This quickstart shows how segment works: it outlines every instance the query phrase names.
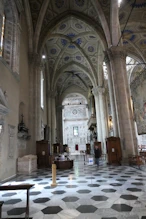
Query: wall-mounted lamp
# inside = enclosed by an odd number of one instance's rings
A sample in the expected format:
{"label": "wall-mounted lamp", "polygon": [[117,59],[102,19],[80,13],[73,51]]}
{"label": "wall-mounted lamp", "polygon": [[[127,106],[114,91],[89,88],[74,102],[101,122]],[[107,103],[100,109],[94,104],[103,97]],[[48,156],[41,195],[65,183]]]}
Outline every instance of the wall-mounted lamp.
{"label": "wall-mounted lamp", "polygon": [[46,59],[46,55],[42,55],[42,59]]}

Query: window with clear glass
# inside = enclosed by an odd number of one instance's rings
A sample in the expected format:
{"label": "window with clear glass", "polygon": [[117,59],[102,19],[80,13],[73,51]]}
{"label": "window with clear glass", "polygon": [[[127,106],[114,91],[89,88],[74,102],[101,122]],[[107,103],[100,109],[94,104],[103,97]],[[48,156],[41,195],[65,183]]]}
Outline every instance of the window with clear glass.
{"label": "window with clear glass", "polygon": [[41,108],[44,108],[44,81],[43,72],[41,72]]}
{"label": "window with clear glass", "polygon": [[3,15],[2,24],[1,34],[1,38],[0,41],[1,39],[0,48],[0,56],[2,56],[3,50],[3,45],[4,37],[5,23],[5,15]]}
{"label": "window with clear glass", "polygon": [[78,136],[79,132],[78,134],[78,126],[74,126],[76,127],[73,127],[73,134],[74,136]]}

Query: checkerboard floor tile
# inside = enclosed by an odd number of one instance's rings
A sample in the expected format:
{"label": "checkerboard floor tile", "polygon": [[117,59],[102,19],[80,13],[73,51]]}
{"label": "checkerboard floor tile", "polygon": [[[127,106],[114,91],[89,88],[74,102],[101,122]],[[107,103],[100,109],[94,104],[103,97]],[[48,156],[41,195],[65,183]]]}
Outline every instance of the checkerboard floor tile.
{"label": "checkerboard floor tile", "polygon": [[[146,219],[146,172],[127,166],[109,166],[104,163],[98,167],[95,165],[84,164],[84,157],[81,155],[77,155],[73,157],[74,159],[74,165],[73,169],[65,170],[57,170],[57,176],[56,178],[57,186],[51,187],[52,177],[51,168],[40,169],[30,174],[20,174],[12,180],[2,185],[28,183],[33,183],[34,187],[30,191],[30,218],[37,219],[48,219],[52,218],[61,219],[75,218],[80,219],[90,218],[103,219]],[[2,218],[14,218],[25,218],[26,192],[24,191],[4,191],[0,193],[0,201],[4,201],[2,209]]]}

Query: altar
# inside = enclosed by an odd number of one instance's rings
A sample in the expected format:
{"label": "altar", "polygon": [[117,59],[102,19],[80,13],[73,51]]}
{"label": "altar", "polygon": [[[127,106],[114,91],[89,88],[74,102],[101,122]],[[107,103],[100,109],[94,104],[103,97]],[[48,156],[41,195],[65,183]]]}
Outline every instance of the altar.
{"label": "altar", "polygon": [[59,169],[69,169],[73,168],[74,163],[73,159],[70,159],[67,155],[61,154],[63,155],[60,155],[56,157],[55,158],[54,163],[56,164],[56,168]]}

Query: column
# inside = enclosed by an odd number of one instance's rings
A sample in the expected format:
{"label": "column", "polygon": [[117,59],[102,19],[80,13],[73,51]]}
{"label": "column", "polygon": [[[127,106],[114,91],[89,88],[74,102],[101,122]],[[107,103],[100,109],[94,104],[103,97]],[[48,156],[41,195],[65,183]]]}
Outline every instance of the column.
{"label": "column", "polygon": [[100,119],[100,126],[99,128],[99,125],[97,126],[99,131],[100,128],[100,131],[100,140],[102,143],[102,147],[103,153],[106,153],[106,145],[105,140],[108,134],[106,133],[108,133],[107,128],[107,121],[105,109],[106,111],[106,109],[104,97],[105,92],[105,88],[98,86],[97,86],[93,88],[93,92],[95,97],[95,103],[97,106],[96,101],[97,99],[98,101],[98,109],[99,107],[98,111],[99,111],[97,116],[95,117],[99,117],[97,119],[97,123],[98,123]]}
{"label": "column", "polygon": [[102,141],[102,137],[101,124],[101,116],[100,111],[99,98],[98,93],[96,88],[93,88],[92,91],[94,95],[95,103],[96,114],[97,128],[97,139],[98,141]]}
{"label": "column", "polygon": [[49,93],[50,99],[50,104],[51,118],[51,122],[50,126],[51,124],[50,128],[51,140],[50,139],[51,147],[55,142],[56,144],[56,110],[55,97],[55,93],[54,91],[50,91]]}
{"label": "column", "polygon": [[130,104],[130,94],[127,75],[126,66],[126,54],[123,49],[123,48],[119,46],[117,47],[112,47],[106,51],[108,55],[110,61],[110,65],[112,78],[113,86],[113,90],[117,115],[117,119],[119,132],[119,136],[121,140],[122,152],[123,160],[125,160],[126,161],[129,155],[137,154],[138,151],[136,137],[133,118],[132,112]]}
{"label": "column", "polygon": [[117,120],[116,109],[114,96],[113,85],[112,75],[111,73],[110,62],[106,52],[105,53],[105,62],[107,67],[108,77],[108,84],[109,92],[110,102],[112,114],[113,126],[113,132],[115,137],[119,137],[119,133]]}
{"label": "column", "polygon": [[56,114],[57,121],[57,125],[56,123],[57,129],[57,138],[59,143],[63,144],[63,136],[62,121],[62,105],[58,105],[60,106],[57,106],[57,116]]}
{"label": "column", "polygon": [[36,54],[30,54],[29,58],[30,62],[30,66],[29,85],[29,123],[29,127],[31,138],[29,142],[29,153],[35,153],[35,144],[36,140],[40,140],[41,127],[40,114],[40,70],[41,72],[40,65],[41,60],[40,57]]}

